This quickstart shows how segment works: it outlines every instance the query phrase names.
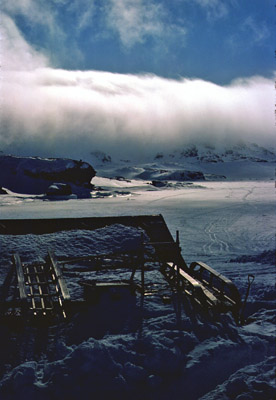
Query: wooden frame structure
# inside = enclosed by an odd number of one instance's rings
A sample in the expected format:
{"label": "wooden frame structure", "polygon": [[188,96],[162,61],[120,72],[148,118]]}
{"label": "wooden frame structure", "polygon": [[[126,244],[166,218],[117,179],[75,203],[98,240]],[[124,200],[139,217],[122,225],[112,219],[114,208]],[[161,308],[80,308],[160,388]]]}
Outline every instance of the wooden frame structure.
{"label": "wooden frame structure", "polygon": [[[187,296],[205,308],[212,308],[222,312],[232,311],[234,315],[238,315],[241,305],[240,295],[234,284],[228,279],[202,262],[193,262],[189,267],[182,256],[181,251],[178,231],[174,240],[164,220],[162,215],[146,216],[100,217],[90,218],[69,218],[34,220],[0,220],[0,234],[11,235],[11,234],[22,235],[29,233],[40,235],[46,233],[68,230],[92,230],[116,224],[136,227],[141,230],[141,245],[135,256],[122,254],[118,257],[125,257],[132,272],[128,283],[133,284],[136,271],[140,269],[141,284],[136,286],[143,295],[145,294],[145,265],[151,261],[159,264],[160,270],[172,289]],[[62,267],[65,263],[89,260],[95,260],[101,265],[104,257],[112,257],[112,255],[93,255],[71,259],[58,260],[52,251],[49,251],[46,264],[22,264],[19,254],[13,255],[13,264],[16,270],[20,302],[22,310],[30,309],[33,315],[50,315],[57,312],[66,317],[71,298],[62,271]],[[149,254],[145,254],[148,246],[154,251]]]}

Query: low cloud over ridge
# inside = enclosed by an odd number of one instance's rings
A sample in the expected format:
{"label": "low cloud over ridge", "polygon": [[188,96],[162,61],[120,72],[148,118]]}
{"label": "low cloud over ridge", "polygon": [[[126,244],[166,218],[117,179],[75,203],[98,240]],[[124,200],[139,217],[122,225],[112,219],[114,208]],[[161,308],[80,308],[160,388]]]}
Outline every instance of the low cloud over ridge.
{"label": "low cloud over ridge", "polygon": [[272,145],[274,132],[274,116],[272,110],[274,94],[272,80],[258,77],[237,80],[226,86],[221,86],[198,79],[171,80],[151,75],[128,75],[94,71],[69,71],[46,68],[40,68],[32,71],[6,71],[2,83],[2,120],[0,136],[0,150],[19,153],[45,155],[85,156],[88,151],[99,149],[115,154],[124,156],[173,149],[183,144],[201,139],[205,141],[216,141],[241,138]]}
{"label": "low cloud over ridge", "polygon": [[3,64],[1,79],[0,136],[0,150],[17,154],[51,156],[85,157],[88,152],[100,149],[113,155],[128,157],[174,149],[186,143],[201,140],[215,142],[241,138],[265,144],[272,144],[275,131],[273,107],[274,101],[274,80],[258,77],[236,80],[227,86],[221,86],[204,80],[183,78],[176,80],[162,78],[155,75],[136,75],[94,71],[73,71],[51,68],[47,57],[27,43],[10,17],[5,16],[1,27]]}

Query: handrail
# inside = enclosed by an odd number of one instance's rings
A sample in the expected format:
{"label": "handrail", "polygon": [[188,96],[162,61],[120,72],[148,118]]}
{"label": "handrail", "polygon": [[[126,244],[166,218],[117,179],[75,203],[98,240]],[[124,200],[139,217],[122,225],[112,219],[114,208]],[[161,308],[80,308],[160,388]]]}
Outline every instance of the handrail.
{"label": "handrail", "polygon": [[[238,290],[232,281],[203,262],[195,261],[190,264],[189,270],[192,274],[194,276],[199,280],[203,280],[202,275],[204,270],[209,273],[209,282],[207,281],[206,283],[213,287],[216,291],[217,290],[226,296],[230,301],[234,301],[240,307],[241,300],[240,295]],[[195,269],[199,265],[200,269],[199,273],[196,273]],[[218,285],[214,278],[215,276],[220,284]],[[223,293],[228,289],[229,293]]]}
{"label": "handrail", "polygon": [[63,298],[66,301],[70,301],[71,299],[70,294],[68,289],[64,278],[61,270],[58,264],[57,258],[53,252],[54,251],[48,250],[48,253],[49,259],[54,271],[54,273],[59,283],[59,284]]}
{"label": "handrail", "polygon": [[18,284],[20,299],[20,300],[24,302],[27,301],[27,294],[25,286],[25,280],[22,265],[20,257],[18,253],[16,253],[12,256],[12,260],[16,268]]}

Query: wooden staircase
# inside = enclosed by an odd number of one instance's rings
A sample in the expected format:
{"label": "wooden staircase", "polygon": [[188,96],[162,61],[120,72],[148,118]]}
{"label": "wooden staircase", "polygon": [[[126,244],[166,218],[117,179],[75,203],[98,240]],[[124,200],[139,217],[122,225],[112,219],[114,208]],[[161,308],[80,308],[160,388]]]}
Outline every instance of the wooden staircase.
{"label": "wooden staircase", "polygon": [[160,271],[170,285],[172,289],[187,296],[193,301],[206,309],[213,309],[219,312],[226,312],[231,311],[237,320],[241,306],[241,302],[240,295],[235,285],[227,278],[213,269],[205,263],[199,261],[193,262],[188,266],[181,255],[181,251],[178,232],[177,231],[176,241],[162,242],[151,242],[150,244],[154,247],[160,263]]}

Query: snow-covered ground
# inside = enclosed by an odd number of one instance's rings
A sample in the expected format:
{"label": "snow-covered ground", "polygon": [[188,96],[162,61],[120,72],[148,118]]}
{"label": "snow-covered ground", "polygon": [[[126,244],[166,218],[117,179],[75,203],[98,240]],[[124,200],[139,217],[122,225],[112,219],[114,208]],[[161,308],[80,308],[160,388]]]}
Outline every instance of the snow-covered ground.
{"label": "snow-covered ground", "polygon": [[[273,180],[261,181],[252,180],[236,181],[207,181],[157,188],[145,181],[102,178],[97,177],[91,182],[98,186],[92,199],[73,199],[66,201],[46,201],[37,196],[16,195],[11,193],[0,197],[1,218],[40,218],[153,214],[163,215],[173,235],[179,229],[182,253],[187,263],[197,260],[203,261],[228,277],[237,285],[243,299],[246,293],[248,274],[255,274],[246,309],[248,324],[238,327],[230,315],[214,316],[194,313],[187,301],[172,297],[172,303],[164,304],[158,294],[145,298],[142,305],[139,297],[127,303],[123,300],[107,305],[103,302],[99,308],[74,317],[69,323],[51,327],[17,329],[12,333],[5,327],[1,326],[1,350],[8,349],[10,353],[0,367],[3,375],[0,385],[0,399],[89,399],[93,398],[134,399],[234,399],[274,399],[276,394],[275,377],[275,229],[276,225],[275,204],[275,188]],[[86,231],[46,235],[42,237],[9,238],[1,237],[2,262],[0,279],[3,281],[7,268],[3,262],[14,247],[26,257],[33,253],[44,254],[48,245],[55,248],[58,254],[75,252],[70,246],[73,240],[79,252],[119,249],[134,246],[140,234],[133,228],[113,226],[94,231],[88,239]],[[146,283],[163,281],[157,270],[146,274]],[[71,293],[77,293],[77,284],[68,282]],[[113,271],[108,278],[117,278]]]}

